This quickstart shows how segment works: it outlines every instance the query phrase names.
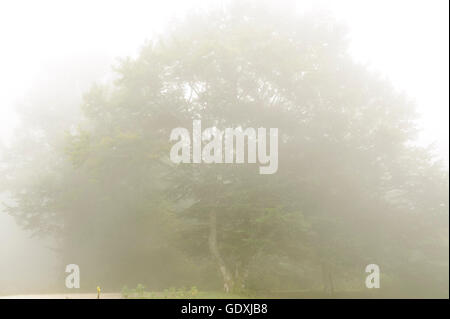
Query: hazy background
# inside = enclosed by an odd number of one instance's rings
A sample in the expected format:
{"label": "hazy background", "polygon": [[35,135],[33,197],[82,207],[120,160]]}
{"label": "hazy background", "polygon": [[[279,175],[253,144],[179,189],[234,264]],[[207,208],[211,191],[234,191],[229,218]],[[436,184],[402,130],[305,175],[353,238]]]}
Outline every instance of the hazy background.
{"label": "hazy background", "polygon": [[[3,1],[0,5],[0,28],[2,43],[0,85],[1,83],[0,134],[3,141],[7,142],[18,120],[14,112],[14,105],[32,85],[40,71],[45,70],[46,65],[63,60],[68,64],[73,57],[99,55],[112,63],[116,57],[135,55],[144,42],[169,24],[172,17],[179,17],[192,9],[202,10],[209,3],[227,3],[227,1],[202,1],[198,0],[184,1],[71,1],[19,1]],[[351,37],[351,50],[355,58],[365,63],[391,80],[399,90],[403,90],[416,101],[422,116],[421,125],[424,129],[421,135],[423,143],[436,143],[439,156],[448,160],[448,54],[449,50],[448,33],[448,1],[438,0],[415,0],[377,1],[340,0],[336,1],[295,1],[294,5],[299,12],[310,10],[326,10],[348,25]],[[273,7],[281,7],[282,0]]]}
{"label": "hazy background", "polygon": [[[19,1],[1,1],[0,11],[0,141],[7,145],[15,133],[14,129],[20,121],[15,108],[31,96],[39,96],[39,88],[48,91],[74,87],[70,80],[64,85],[64,65],[81,65],[80,61],[97,61],[97,71],[85,77],[90,80],[83,84],[72,94],[81,101],[81,95],[93,80],[106,81],[110,78],[109,65],[114,64],[116,57],[135,56],[144,41],[161,32],[173,17],[180,17],[190,10],[201,10],[212,2],[224,3],[228,1],[136,1],[132,0],[122,1]],[[448,163],[449,99],[448,87],[449,83],[448,64],[449,45],[448,40],[448,1],[444,0],[384,0],[380,1],[340,0],[336,1],[297,1],[293,4],[298,12],[313,10],[325,10],[347,24],[350,32],[350,48],[353,56],[390,80],[400,90],[416,101],[421,116],[419,125],[423,128],[419,140],[422,145],[435,144],[435,155]],[[46,275],[50,278],[59,265],[46,244],[30,238],[27,232],[19,230],[12,219],[5,214],[0,214],[0,294],[3,286],[8,289],[34,286],[39,289],[37,277]],[[275,1],[274,8],[281,6],[282,1]],[[52,81],[52,77],[59,72],[58,81]]]}

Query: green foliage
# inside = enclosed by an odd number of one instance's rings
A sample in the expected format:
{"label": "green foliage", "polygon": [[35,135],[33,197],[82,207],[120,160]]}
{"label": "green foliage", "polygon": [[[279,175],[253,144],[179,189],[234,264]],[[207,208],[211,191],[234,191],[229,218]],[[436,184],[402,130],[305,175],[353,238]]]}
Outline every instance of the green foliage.
{"label": "green foliage", "polygon": [[[234,4],[226,10],[195,15],[175,25],[159,39],[147,44],[136,59],[123,59],[116,69],[117,80],[112,87],[94,86],[86,93],[81,108],[84,118],[65,125],[64,130],[48,129],[44,120],[39,127],[45,137],[37,140],[32,133],[22,139],[33,146],[26,155],[19,149],[11,149],[9,158],[4,159],[2,188],[10,191],[15,202],[8,210],[25,228],[57,238],[62,260],[76,260],[83,269],[85,282],[109,282],[113,288],[120,289],[122,283],[143,281],[158,292],[164,287],[197,285],[203,289],[220,290],[224,282],[208,241],[211,231],[210,215],[216,214],[217,250],[233,282],[232,291],[240,294],[255,291],[302,289],[334,289],[340,290],[363,289],[364,265],[379,263],[397,294],[420,293],[419,287],[425,287],[434,294],[448,293],[448,174],[442,166],[434,161],[428,150],[413,146],[416,130],[414,105],[384,81],[353,61],[348,51],[344,27],[324,16],[281,16],[261,9]],[[175,165],[168,160],[170,131],[177,127],[189,127],[196,118],[201,118],[203,127],[276,127],[280,129],[279,170],[275,175],[259,175],[255,165]],[[123,297],[192,298],[202,294],[196,289],[169,289],[162,294],[145,292],[143,284],[133,289],[124,288]]]}
{"label": "green foliage", "polygon": [[124,286],[121,291],[121,294],[123,298],[128,299],[130,295],[131,292],[127,286]]}
{"label": "green foliage", "polygon": [[187,299],[204,298],[212,293],[209,292],[200,292],[195,285],[188,289],[189,288],[184,287],[178,288],[173,287],[165,289],[161,292],[153,292],[145,291],[145,287],[141,284],[137,284],[139,285],[134,289],[129,289],[125,286],[122,290],[122,297],[126,299],[131,298],[136,298],[140,299],[144,298],[149,299]]}

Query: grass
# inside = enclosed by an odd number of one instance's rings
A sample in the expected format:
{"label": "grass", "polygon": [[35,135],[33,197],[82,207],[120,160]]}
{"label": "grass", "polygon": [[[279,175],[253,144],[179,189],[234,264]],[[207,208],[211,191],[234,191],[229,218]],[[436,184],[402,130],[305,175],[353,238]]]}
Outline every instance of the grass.
{"label": "grass", "polygon": [[133,299],[137,298],[138,299],[241,299],[248,298],[247,296],[235,294],[228,294],[224,292],[214,291],[203,291],[194,296],[182,296],[174,294],[168,294],[164,292],[152,292],[146,293],[142,296],[129,297],[127,298]]}
{"label": "grass", "polygon": [[154,292],[146,291],[144,285],[139,285],[134,289],[129,289],[125,286],[122,290],[122,294],[123,298],[130,299],[238,299],[249,298],[249,296],[242,294],[219,292],[221,291],[200,291],[195,287],[191,287],[190,289],[184,288],[172,288]]}
{"label": "grass", "polygon": [[328,294],[322,291],[313,291],[309,290],[299,291],[292,291],[262,292],[250,294],[244,293],[226,293],[222,291],[199,291],[196,287],[186,288],[174,288],[166,289],[163,291],[146,291],[144,285],[139,285],[134,289],[129,289],[125,286],[122,290],[122,297],[128,299],[256,299],[260,298],[277,299],[326,299],[330,298],[334,299],[371,298],[379,298],[382,296],[378,293],[373,291],[340,291],[332,294]]}

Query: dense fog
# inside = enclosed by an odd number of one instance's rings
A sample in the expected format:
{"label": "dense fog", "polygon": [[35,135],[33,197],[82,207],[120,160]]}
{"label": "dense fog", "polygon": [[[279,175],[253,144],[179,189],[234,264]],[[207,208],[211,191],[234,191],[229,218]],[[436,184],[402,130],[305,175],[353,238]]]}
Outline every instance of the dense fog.
{"label": "dense fog", "polygon": [[[340,297],[345,298],[449,298],[448,153],[442,138],[427,130],[425,92],[414,97],[414,92],[400,89],[396,82],[354,57],[351,26],[328,10],[297,10],[294,0],[279,5],[269,1],[221,1],[213,5],[173,9],[173,19],[142,39],[138,50],[115,50],[128,53],[118,56],[100,50],[68,52],[44,62],[9,110],[11,127],[0,148],[0,296],[57,294],[61,297],[82,293],[110,293],[112,297],[219,297],[230,296],[290,298]],[[442,98],[430,95],[430,113],[448,115],[448,87],[439,89]],[[435,59],[448,67],[448,30],[434,35],[447,43],[447,61]],[[80,270],[73,286],[68,285],[69,266]],[[448,120],[435,125],[448,131]],[[366,279],[374,268],[375,279]],[[423,76],[412,71],[407,77]],[[412,35],[405,29],[404,38]]]}

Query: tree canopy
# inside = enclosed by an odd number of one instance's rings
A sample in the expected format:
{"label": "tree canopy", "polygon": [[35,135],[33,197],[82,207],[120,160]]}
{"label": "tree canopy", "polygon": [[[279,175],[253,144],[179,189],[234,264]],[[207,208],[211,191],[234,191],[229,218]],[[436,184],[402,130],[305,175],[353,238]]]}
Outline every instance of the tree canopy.
{"label": "tree canopy", "polygon": [[[56,237],[62,260],[77,261],[91,286],[101,281],[105,287],[116,288],[141,282],[156,288],[189,285],[232,291],[324,290],[328,292],[364,289],[364,267],[374,262],[382,268],[384,291],[388,294],[448,294],[448,174],[444,167],[433,159],[428,150],[415,146],[416,129],[414,103],[349,55],[346,28],[325,15],[276,14],[262,8],[235,4],[223,10],[194,14],[175,24],[165,33],[144,45],[138,57],[122,59],[115,69],[117,78],[112,85],[94,85],[87,92],[80,107],[83,117],[74,121],[50,120],[53,111],[9,149],[9,158],[3,159],[3,189],[10,191],[14,203],[6,208],[21,224],[37,233]],[[234,128],[279,128],[278,171],[271,175],[260,175],[254,164],[174,164],[169,159],[171,129],[178,127],[191,128],[193,119],[201,119],[203,127]],[[61,108],[57,101],[51,101],[56,109]]]}

